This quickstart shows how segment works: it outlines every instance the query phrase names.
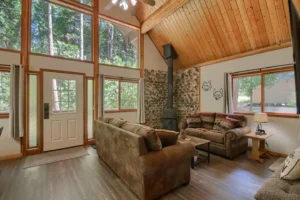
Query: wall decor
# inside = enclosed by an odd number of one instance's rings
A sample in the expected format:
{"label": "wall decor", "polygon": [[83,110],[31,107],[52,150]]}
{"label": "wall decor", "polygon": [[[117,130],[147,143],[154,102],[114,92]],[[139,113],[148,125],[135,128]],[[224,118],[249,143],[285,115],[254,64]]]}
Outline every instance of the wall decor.
{"label": "wall decor", "polygon": [[205,91],[210,91],[212,88],[211,80],[207,81],[208,82],[204,81],[203,80],[202,86],[202,90]]}
{"label": "wall decor", "polygon": [[214,87],[213,93],[213,97],[217,100],[221,99],[223,96],[223,89],[221,88],[220,90],[216,90]]}

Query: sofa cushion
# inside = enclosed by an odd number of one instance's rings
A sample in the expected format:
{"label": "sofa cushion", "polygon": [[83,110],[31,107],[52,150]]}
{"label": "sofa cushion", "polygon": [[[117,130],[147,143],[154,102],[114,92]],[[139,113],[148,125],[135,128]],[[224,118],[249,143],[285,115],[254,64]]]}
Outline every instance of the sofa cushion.
{"label": "sofa cushion", "polygon": [[255,199],[258,200],[299,200],[300,198],[300,180],[294,181],[289,181],[280,179],[281,168],[278,168],[272,175],[263,185],[255,195]]}
{"label": "sofa cushion", "polygon": [[247,119],[246,116],[237,114],[229,114],[228,117],[234,119],[239,120],[239,127],[245,127],[247,123]]}
{"label": "sofa cushion", "polygon": [[123,123],[124,125],[127,121],[115,118],[112,118],[112,119],[108,121],[108,123],[117,127],[121,128],[123,125]]}
{"label": "sofa cushion", "polygon": [[300,148],[298,148],[287,157],[284,163],[281,174],[281,178],[287,180],[295,180],[300,179]]}
{"label": "sofa cushion", "polygon": [[107,123],[112,119],[114,118],[108,117],[100,117],[97,119],[103,122]]}
{"label": "sofa cushion", "polygon": [[233,129],[239,127],[239,120],[232,119],[232,118],[227,117],[222,121],[221,122],[217,128],[219,131],[224,132],[229,131],[227,130]]}
{"label": "sofa cushion", "polygon": [[207,129],[209,130],[213,129],[214,124],[215,120],[216,113],[208,112],[202,112],[200,116],[200,118],[202,122],[202,127]]}
{"label": "sofa cushion", "polygon": [[159,129],[155,129],[155,131],[159,137],[161,141],[162,145],[162,147],[165,147],[177,144],[179,133],[179,132],[169,130]]}
{"label": "sofa cushion", "polygon": [[162,144],[160,139],[154,129],[149,127],[144,126],[143,125],[137,133],[138,134],[143,137],[145,138],[146,145],[148,150],[151,151],[158,151],[162,149]]}
{"label": "sofa cushion", "polygon": [[201,120],[199,115],[188,115],[186,116],[187,124],[188,128],[201,128]]}
{"label": "sofa cushion", "polygon": [[148,150],[149,151],[158,151],[162,149],[162,144],[160,139],[158,136],[158,135],[154,129],[147,126],[126,122],[128,123],[123,124],[121,128],[125,130],[139,135],[143,137]]}
{"label": "sofa cushion", "polygon": [[224,144],[224,140],[225,134],[222,133],[218,131],[214,130],[206,130],[208,131],[203,131],[201,134],[201,138],[204,139],[209,140],[214,143]]}
{"label": "sofa cushion", "polygon": [[222,120],[223,121],[227,116],[227,114],[221,113],[216,113],[214,124],[213,128],[214,130],[218,130],[218,127]]}

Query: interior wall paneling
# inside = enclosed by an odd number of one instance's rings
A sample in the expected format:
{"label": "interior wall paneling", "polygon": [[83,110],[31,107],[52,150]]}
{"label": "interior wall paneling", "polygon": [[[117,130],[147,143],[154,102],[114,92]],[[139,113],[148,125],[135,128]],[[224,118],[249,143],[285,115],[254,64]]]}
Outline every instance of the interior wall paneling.
{"label": "interior wall paneling", "polygon": [[[175,70],[190,68],[196,66],[203,66],[204,63],[211,62],[233,56],[241,57],[246,53],[259,51],[260,49],[271,50],[282,47],[282,45],[291,41],[290,36],[287,2],[287,0],[206,0],[201,1],[197,0],[190,0],[171,14],[159,20],[149,31],[149,35],[163,56],[162,46],[167,43],[171,43],[175,48],[179,55],[178,59],[175,63]],[[137,17],[141,23],[147,20],[160,11],[166,3],[166,0],[157,0],[155,6],[151,7],[142,3],[138,4]]]}

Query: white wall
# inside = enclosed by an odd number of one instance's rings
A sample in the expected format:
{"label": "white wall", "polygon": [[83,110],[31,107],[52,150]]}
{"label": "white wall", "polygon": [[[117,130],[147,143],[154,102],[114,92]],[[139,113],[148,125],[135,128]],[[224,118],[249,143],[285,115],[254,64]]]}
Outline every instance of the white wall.
{"label": "white wall", "polygon": [[[208,111],[209,112],[223,112],[224,105],[223,102],[223,98],[217,101],[213,97],[213,88],[219,89],[224,87],[224,72],[233,72],[243,70],[254,69],[269,66],[292,63],[292,47],[283,49],[242,58],[228,61],[207,66],[201,68],[201,82],[212,80],[212,91],[207,92],[201,91],[201,105],[200,107],[202,112]],[[264,128],[267,132],[275,134],[268,141],[271,151],[287,154],[291,153],[294,149],[300,146],[299,135],[299,119],[284,118],[274,117],[269,117],[270,122],[263,125]],[[254,131],[256,128],[256,123],[252,123],[252,116],[247,116],[248,120],[248,126]]]}
{"label": "white wall", "polygon": [[[0,119],[0,127],[4,126],[4,129],[1,137],[0,138],[0,156],[10,155],[11,154],[17,154],[21,152],[21,148],[20,143],[21,142],[17,141],[9,136],[9,119]],[[5,64],[9,65],[14,64],[20,64],[20,55],[19,53],[15,53],[9,52],[0,51],[0,64]]]}
{"label": "white wall", "polygon": [[124,10],[120,8],[118,4],[113,6],[108,10],[104,9],[108,6],[107,5],[111,4],[111,0],[99,0],[99,13],[103,14],[103,15],[111,17],[136,26],[140,26],[140,24],[138,20],[135,16],[132,16],[130,11],[124,11]]}
{"label": "white wall", "polygon": [[30,55],[30,70],[35,71],[39,71],[40,69],[44,69],[57,70],[74,72],[85,73],[87,77],[88,76],[94,76],[93,71],[94,67],[92,63],[88,63],[77,61],[67,60],[56,58],[46,57],[42,56]]}

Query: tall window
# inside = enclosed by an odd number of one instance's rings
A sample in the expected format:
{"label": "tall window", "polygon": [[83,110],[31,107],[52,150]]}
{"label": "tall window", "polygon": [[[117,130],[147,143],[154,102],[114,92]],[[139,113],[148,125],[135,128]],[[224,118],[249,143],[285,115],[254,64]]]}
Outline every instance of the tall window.
{"label": "tall window", "polygon": [[10,72],[0,71],[0,114],[8,114],[10,109],[10,89]]}
{"label": "tall window", "polygon": [[258,73],[252,74],[245,74],[233,76],[233,99],[234,111],[239,112],[264,112],[278,114],[296,114],[296,100],[295,81],[294,72],[292,68],[285,68],[287,69],[275,70],[263,71]]}
{"label": "tall window", "polygon": [[137,108],[138,82],[135,82],[118,79],[105,79],[104,84],[104,109],[107,111],[135,111]]}
{"label": "tall window", "polygon": [[32,0],[32,12],[31,35],[31,52],[50,55],[83,60],[92,60],[92,28],[91,24],[92,16],[78,12],[64,7],[49,3],[44,0]]}
{"label": "tall window", "polygon": [[38,78],[37,74],[29,74],[28,77],[29,90],[28,93],[29,95],[28,100],[29,98],[28,107],[29,105],[28,110],[28,126],[29,124],[28,131],[29,136],[28,147],[30,148],[37,147],[38,143],[38,132],[39,128],[38,121]]}
{"label": "tall window", "polygon": [[14,50],[20,50],[21,44],[20,40],[21,36],[21,15],[22,7],[21,0],[1,0],[0,3],[0,48],[2,48]]}
{"label": "tall window", "polygon": [[138,44],[139,46],[138,37],[138,31],[134,29],[121,25],[104,20],[100,19],[99,22],[99,61],[101,64],[105,64],[135,68],[139,68],[138,61]]}

